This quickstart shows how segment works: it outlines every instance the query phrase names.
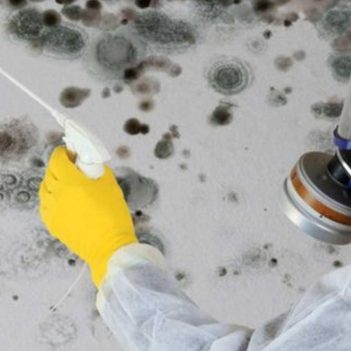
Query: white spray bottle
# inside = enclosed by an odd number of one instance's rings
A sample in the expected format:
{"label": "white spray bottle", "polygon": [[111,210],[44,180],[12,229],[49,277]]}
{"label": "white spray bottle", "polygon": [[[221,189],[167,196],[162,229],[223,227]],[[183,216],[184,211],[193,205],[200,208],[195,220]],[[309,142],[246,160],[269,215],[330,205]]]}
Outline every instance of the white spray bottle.
{"label": "white spray bottle", "polygon": [[42,106],[54,117],[64,130],[64,135],[63,139],[68,149],[76,155],[76,164],[79,169],[86,174],[89,178],[96,179],[102,176],[104,172],[104,164],[110,160],[111,156],[101,141],[96,136],[86,129],[80,124],[73,120],[67,115],[56,110],[50,106],[0,67],[0,73],[23,91],[25,92]]}

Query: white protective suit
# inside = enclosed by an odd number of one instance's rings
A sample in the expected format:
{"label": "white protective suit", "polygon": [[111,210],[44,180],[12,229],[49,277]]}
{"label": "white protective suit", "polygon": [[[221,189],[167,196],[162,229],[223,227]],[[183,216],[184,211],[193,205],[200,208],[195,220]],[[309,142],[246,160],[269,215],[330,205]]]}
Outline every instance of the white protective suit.
{"label": "white protective suit", "polygon": [[122,346],[127,351],[262,351],[351,351],[351,292],[350,287],[351,267],[342,268],[324,277],[304,295],[302,299],[289,312],[254,330],[239,326],[222,324],[206,314],[183,293],[176,279],[169,274],[163,257],[157,249],[145,244],[132,244],[117,251],[109,262],[109,271],[98,293],[97,306],[103,318]]}

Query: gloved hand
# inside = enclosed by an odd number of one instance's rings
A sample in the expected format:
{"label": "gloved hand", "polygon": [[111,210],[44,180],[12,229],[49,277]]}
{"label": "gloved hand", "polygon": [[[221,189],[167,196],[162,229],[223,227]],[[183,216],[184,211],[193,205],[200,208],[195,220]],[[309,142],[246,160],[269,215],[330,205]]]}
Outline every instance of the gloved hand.
{"label": "gloved hand", "polygon": [[132,220],[122,192],[111,169],[105,165],[105,174],[97,180],[90,179],[75,166],[72,156],[64,146],[57,147],[52,155],[39,191],[40,205],[40,215],[49,232],[85,261],[90,267],[94,284],[98,287],[106,273],[108,261],[115,251],[121,247],[132,243],[137,242]]}

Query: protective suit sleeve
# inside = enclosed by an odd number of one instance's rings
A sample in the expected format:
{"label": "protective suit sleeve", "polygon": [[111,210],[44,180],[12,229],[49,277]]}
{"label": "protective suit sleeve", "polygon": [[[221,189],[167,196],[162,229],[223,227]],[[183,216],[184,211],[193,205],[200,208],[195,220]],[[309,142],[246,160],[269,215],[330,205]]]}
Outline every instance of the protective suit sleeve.
{"label": "protective suit sleeve", "polygon": [[99,290],[97,298],[97,306],[103,318],[125,351],[254,351],[324,351],[328,350],[339,351],[350,350],[351,340],[351,305],[349,285],[351,267],[340,269],[324,277],[313,287],[306,294],[290,311],[261,326],[254,331],[248,328],[220,323],[205,313],[183,293],[176,280],[168,271],[163,256],[157,249],[145,244],[131,244],[118,250],[112,257],[109,263],[108,272]]}

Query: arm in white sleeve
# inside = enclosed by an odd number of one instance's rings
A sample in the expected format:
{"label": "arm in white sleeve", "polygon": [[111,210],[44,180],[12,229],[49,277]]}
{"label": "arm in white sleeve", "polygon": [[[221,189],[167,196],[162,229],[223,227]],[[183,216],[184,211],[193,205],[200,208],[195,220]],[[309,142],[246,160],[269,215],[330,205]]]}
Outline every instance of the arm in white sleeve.
{"label": "arm in white sleeve", "polygon": [[125,351],[198,351],[330,351],[351,351],[351,303],[349,285],[351,266],[341,269],[325,277],[304,295],[301,301],[289,312],[253,331],[247,328],[220,323],[202,311],[183,293],[176,280],[169,274],[163,257],[159,251],[149,245],[131,244],[117,251],[110,261],[108,273],[98,293],[97,306],[103,318],[122,346]]}

